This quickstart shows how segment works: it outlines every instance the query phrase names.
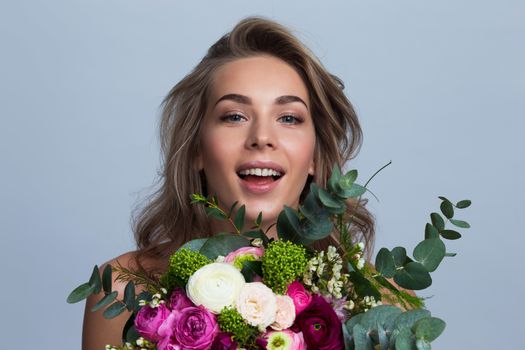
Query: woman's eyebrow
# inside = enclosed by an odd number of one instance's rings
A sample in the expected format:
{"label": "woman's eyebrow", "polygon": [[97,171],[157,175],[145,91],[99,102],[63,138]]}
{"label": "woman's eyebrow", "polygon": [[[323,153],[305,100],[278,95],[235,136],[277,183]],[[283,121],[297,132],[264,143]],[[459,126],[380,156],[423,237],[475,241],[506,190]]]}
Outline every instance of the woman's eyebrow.
{"label": "woman's eyebrow", "polygon": [[[251,98],[247,96],[239,94],[233,94],[227,94],[218,99],[215,105],[224,100],[230,100],[238,103],[250,105],[252,104]],[[274,103],[280,105],[286,104],[294,102],[301,102],[308,110],[308,107],[304,100],[297,96],[293,95],[284,95],[276,98]]]}

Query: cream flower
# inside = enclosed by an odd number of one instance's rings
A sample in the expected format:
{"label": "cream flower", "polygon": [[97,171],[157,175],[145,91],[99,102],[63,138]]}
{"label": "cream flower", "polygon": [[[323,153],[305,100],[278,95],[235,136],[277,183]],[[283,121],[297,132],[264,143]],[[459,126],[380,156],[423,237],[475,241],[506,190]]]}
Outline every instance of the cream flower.
{"label": "cream flower", "polygon": [[201,305],[210,311],[217,314],[225,307],[234,305],[242,288],[246,283],[244,278],[240,271],[231,265],[226,263],[212,263],[202,267],[198,270],[190,277],[186,287],[186,292],[191,301],[197,306]]}
{"label": "cream flower", "polygon": [[251,325],[264,329],[273,323],[275,319],[277,308],[277,300],[275,295],[272,290],[260,282],[252,282],[244,284],[237,299],[236,309],[246,321]]}
{"label": "cream flower", "polygon": [[281,330],[289,328],[293,323],[295,319],[296,312],[294,304],[292,298],[287,295],[277,295],[277,309],[274,323],[272,323],[271,328],[275,330]]}

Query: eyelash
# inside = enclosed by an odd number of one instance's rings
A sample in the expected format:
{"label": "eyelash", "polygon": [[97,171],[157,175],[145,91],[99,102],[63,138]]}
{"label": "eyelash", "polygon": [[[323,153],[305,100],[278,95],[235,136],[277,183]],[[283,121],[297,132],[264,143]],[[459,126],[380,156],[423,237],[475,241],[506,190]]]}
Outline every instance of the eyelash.
{"label": "eyelash", "polygon": [[[221,117],[220,120],[226,122],[230,122],[235,123],[240,122],[240,120],[236,120],[234,121],[233,122],[232,117],[240,117],[246,119],[245,117],[238,113],[231,113],[233,114],[228,114]],[[294,121],[285,123],[286,124],[300,124],[304,121],[301,117],[291,114],[287,114],[279,117],[279,121],[280,120],[286,117],[290,117],[294,119]]]}

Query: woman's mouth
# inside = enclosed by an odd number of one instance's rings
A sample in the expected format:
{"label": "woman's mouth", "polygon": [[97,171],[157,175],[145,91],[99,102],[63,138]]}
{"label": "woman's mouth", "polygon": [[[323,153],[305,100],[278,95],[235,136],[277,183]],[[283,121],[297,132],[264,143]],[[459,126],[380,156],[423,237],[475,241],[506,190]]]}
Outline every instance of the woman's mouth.
{"label": "woman's mouth", "polygon": [[274,169],[268,168],[247,168],[237,172],[237,174],[241,180],[241,184],[250,192],[255,193],[264,193],[269,191],[273,189],[277,184],[284,174],[281,172]]}

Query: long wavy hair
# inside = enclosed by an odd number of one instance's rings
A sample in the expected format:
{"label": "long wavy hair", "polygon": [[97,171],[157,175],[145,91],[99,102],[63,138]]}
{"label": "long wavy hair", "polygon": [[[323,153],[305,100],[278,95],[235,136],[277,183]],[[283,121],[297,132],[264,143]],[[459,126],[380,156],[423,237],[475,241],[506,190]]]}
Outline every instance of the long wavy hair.
{"label": "long wavy hair", "polygon": [[[207,108],[209,89],[215,71],[224,64],[237,59],[263,55],[272,55],[291,65],[302,78],[309,92],[316,135],[315,160],[315,174],[309,178],[301,197],[308,191],[310,180],[321,186],[325,186],[334,164],[341,166],[357,155],[362,142],[362,130],[353,107],[343,92],[344,84],[339,78],[329,73],[314,54],[285,27],[271,20],[259,17],[249,17],[242,20],[230,31],[210,47],[207,53],[194,69],[173,87],[162,103],[162,114],[160,122],[160,138],[162,161],[157,184],[159,188],[136,208],[133,214],[133,225],[138,251],[136,257],[139,267],[144,258],[165,258],[188,240],[212,235],[209,221],[202,207],[190,204],[190,194],[205,192],[205,178],[193,165],[195,156],[198,152],[201,124]],[[374,238],[374,218],[365,207],[366,200],[349,202],[347,215],[353,217],[353,239],[365,242],[365,252],[371,252]],[[315,248],[322,248],[334,242],[335,237],[330,237],[317,243]]]}

